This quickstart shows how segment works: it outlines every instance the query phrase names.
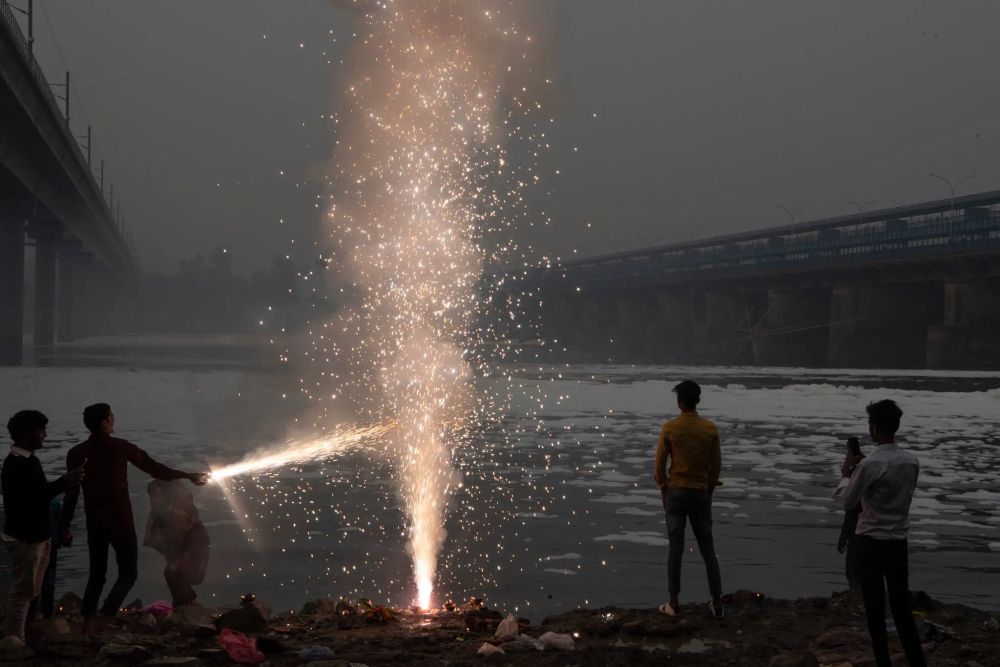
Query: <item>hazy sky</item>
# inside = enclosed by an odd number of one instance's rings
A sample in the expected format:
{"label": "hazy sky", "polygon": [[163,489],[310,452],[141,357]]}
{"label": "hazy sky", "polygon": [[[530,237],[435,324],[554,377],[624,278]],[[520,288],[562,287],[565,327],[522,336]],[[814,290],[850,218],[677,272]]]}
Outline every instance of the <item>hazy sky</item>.
{"label": "hazy sky", "polygon": [[[1000,118],[995,68],[1000,59],[1000,3],[984,0],[953,3],[917,1],[712,0],[553,0],[545,6],[558,18],[538,37],[551,40],[566,90],[547,166],[561,171],[555,196],[543,205],[554,215],[552,229],[524,234],[535,246],[559,254],[603,252],[788,222],[776,204],[808,208],[798,220],[850,212],[845,200],[878,200],[878,207],[947,196],[947,187],[927,175],[933,171],[955,179],[976,172],[962,192],[1000,189]],[[337,106],[337,62],[351,42],[351,18],[323,0],[36,0],[46,11],[58,40],[57,51],[40,9],[35,45],[50,79],[60,81],[63,57],[73,72],[73,128],[81,135],[93,124],[95,160],[103,159],[147,268],[172,268],[178,260],[221,244],[232,250],[238,269],[253,270],[311,238],[320,222],[318,173],[331,154],[333,134],[324,116]]]}

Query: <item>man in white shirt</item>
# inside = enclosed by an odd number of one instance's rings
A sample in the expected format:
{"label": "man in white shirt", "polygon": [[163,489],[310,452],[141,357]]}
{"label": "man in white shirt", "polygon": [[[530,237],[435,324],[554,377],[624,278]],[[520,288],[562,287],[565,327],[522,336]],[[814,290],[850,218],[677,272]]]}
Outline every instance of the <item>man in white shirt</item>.
{"label": "man in white shirt", "polygon": [[869,632],[877,667],[892,667],[884,615],[887,587],[890,606],[897,631],[909,664],[914,667],[924,667],[926,663],[912,612],[908,579],[908,546],[909,510],[919,471],[919,461],[914,454],[896,446],[895,437],[903,412],[893,400],[885,400],[867,405],[870,435],[878,447],[866,458],[849,453],[843,468],[843,475],[851,478],[843,494],[844,508],[849,509],[861,504],[853,550],[857,544],[861,584]]}

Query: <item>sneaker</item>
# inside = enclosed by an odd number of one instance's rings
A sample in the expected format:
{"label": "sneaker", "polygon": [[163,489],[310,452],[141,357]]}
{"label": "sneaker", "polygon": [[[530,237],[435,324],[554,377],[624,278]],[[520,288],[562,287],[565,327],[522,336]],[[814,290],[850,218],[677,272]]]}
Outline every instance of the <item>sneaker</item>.
{"label": "sneaker", "polygon": [[711,612],[714,618],[719,619],[724,619],[725,615],[724,607],[716,608],[713,603],[714,602],[709,601],[708,605]]}

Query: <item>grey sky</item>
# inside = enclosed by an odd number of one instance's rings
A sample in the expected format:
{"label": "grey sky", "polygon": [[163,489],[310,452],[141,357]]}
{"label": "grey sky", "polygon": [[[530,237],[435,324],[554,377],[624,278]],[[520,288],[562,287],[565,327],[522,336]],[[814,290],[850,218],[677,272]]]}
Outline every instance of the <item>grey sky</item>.
{"label": "grey sky", "polygon": [[[945,186],[927,176],[931,170],[954,178],[978,173],[962,191],[1000,189],[1000,171],[992,165],[1000,151],[1000,89],[995,85],[1000,4],[986,0],[955,3],[792,0],[716,1],[560,0],[556,50],[566,83],[566,99],[546,165],[561,172],[555,197],[537,205],[553,213],[553,228],[524,234],[537,246],[558,254],[602,252],[787,222],[776,204],[810,207],[799,220],[849,212],[844,200],[878,200],[877,207],[946,196]],[[95,157],[104,159],[146,267],[169,268],[179,259],[222,243],[233,250],[238,268],[251,270],[310,238],[321,221],[313,178],[331,154],[332,131],[321,116],[334,109],[339,50],[350,45],[350,18],[321,0],[228,0],[163,2],[151,0],[43,0],[84,107],[73,112],[74,129],[83,134],[88,119],[95,127]],[[37,47],[50,78],[57,81],[62,67],[42,18],[36,30]]]}

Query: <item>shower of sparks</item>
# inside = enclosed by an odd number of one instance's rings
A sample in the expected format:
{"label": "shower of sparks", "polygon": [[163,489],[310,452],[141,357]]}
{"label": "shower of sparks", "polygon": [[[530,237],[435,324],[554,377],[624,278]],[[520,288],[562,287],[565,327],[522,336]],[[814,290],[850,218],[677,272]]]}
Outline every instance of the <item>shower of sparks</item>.
{"label": "shower of sparks", "polygon": [[[319,266],[300,276],[318,314],[335,302],[336,315],[320,314],[308,321],[305,350],[288,343],[281,360],[303,371],[298,386],[318,432],[346,420],[375,426],[344,429],[212,471],[229,498],[241,497],[251,512],[237,517],[248,539],[257,544],[270,537],[258,528],[267,525],[285,550],[327,565],[286,575],[281,586],[299,584],[299,576],[327,593],[342,580],[355,582],[354,594],[390,599],[403,594],[425,609],[444,595],[478,592],[512,564],[507,544],[534,509],[544,512],[556,490],[538,481],[531,471],[550,468],[550,455],[531,468],[515,461],[514,446],[527,431],[551,445],[559,442],[539,419],[539,411],[564,397],[546,397],[544,387],[511,370],[517,362],[538,360],[538,294],[521,282],[539,262],[531,249],[514,242],[512,231],[521,225],[548,224],[544,214],[528,217],[525,190],[544,184],[536,161],[547,148],[548,117],[541,103],[551,82],[544,74],[537,41],[523,32],[525,5],[507,0],[335,0],[360,12],[337,104],[343,110],[330,116],[336,148],[321,206],[328,214],[318,249]],[[391,549],[402,537],[411,561],[405,573]],[[518,418],[510,414],[513,397],[529,399]]]}
{"label": "shower of sparks", "polygon": [[212,481],[219,482],[234,477],[269,472],[281,467],[309,462],[321,462],[384,436],[394,428],[392,424],[361,428],[355,427],[344,427],[311,440],[291,440],[276,450],[261,455],[248,457],[237,463],[210,470]]}
{"label": "shower of sparks", "polygon": [[478,426],[497,419],[508,397],[478,393],[472,382],[506,356],[497,320],[499,285],[485,278],[485,268],[509,258],[510,243],[495,244],[496,237],[513,224],[528,180],[512,174],[505,146],[527,112],[526,87],[511,90],[516,79],[509,64],[525,57],[525,40],[516,27],[500,19],[497,2],[458,0],[402,0],[371,4],[365,14],[365,34],[354,54],[355,69],[347,90],[348,110],[338,135],[329,220],[332,242],[328,262],[352,277],[354,303],[314,341],[313,356],[332,378],[337,394],[351,396],[357,412],[375,421],[391,418],[398,423],[387,448],[404,511],[418,606],[430,608],[450,493],[462,483],[454,464],[456,451],[473,444]]}

